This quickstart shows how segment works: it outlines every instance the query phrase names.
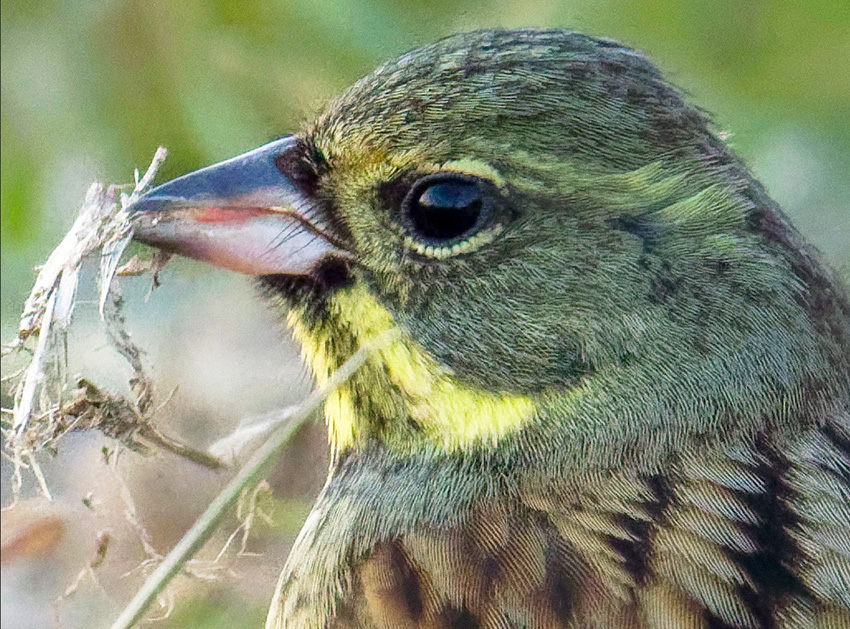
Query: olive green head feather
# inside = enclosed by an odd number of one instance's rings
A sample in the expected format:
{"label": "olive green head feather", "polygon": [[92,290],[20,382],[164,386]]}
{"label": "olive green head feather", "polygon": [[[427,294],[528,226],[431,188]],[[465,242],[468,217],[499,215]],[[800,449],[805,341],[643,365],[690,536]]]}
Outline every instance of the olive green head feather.
{"label": "olive green head feather", "polygon": [[[331,397],[325,410],[336,455],[376,444],[399,453],[485,452],[492,457],[569,469],[633,465],[651,467],[684,445],[752,436],[765,427],[787,431],[847,403],[850,312],[843,290],[739,160],[715,134],[705,113],[689,105],[642,55],[615,42],[561,30],[487,31],[454,36],[385,64],[347,90],[307,130],[236,159],[161,186],[139,204],[139,239],[258,276],[281,307],[319,381],[323,381],[359,347],[394,326],[404,333]],[[218,225],[224,238],[206,228]]]}

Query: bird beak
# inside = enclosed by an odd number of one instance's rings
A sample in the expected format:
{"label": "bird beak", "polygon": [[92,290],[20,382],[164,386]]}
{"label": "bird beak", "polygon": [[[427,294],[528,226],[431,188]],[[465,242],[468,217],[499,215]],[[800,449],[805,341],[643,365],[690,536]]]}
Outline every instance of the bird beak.
{"label": "bird beak", "polygon": [[211,263],[217,266],[252,275],[306,275],[325,257],[332,254],[347,257],[315,215],[313,202],[302,194],[275,165],[275,160],[297,144],[294,138],[286,137],[234,158],[190,173],[152,189],[129,206],[136,240],[168,251]]}

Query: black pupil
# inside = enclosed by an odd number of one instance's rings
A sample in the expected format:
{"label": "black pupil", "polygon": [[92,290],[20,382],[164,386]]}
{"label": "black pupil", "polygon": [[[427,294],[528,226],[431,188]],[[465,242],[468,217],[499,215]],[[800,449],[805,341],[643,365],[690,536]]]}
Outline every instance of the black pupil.
{"label": "black pupil", "polygon": [[409,207],[410,218],[419,236],[428,239],[444,241],[459,237],[467,233],[476,225],[482,209],[481,193],[476,183],[464,181],[445,181],[431,183]]}

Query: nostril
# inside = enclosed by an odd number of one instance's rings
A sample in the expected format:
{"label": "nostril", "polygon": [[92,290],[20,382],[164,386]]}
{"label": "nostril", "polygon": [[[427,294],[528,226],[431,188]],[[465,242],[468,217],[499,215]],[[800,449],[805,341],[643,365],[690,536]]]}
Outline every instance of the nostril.
{"label": "nostril", "polygon": [[314,153],[304,141],[299,139],[291,146],[274,158],[275,167],[293,184],[300,193],[311,196],[315,194],[318,188],[319,180],[320,160],[316,160]]}

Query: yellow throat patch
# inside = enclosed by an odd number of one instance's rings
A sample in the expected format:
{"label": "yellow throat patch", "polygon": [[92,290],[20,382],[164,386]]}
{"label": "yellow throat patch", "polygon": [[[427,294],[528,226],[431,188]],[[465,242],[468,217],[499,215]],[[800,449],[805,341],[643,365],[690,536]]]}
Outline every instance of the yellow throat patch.
{"label": "yellow throat patch", "polygon": [[[394,415],[411,419],[418,428],[416,435],[444,450],[453,451],[467,448],[475,444],[494,444],[503,436],[525,425],[535,415],[535,405],[530,397],[484,391],[458,381],[447,368],[440,365],[414,340],[405,334],[377,351],[368,364],[345,385],[334,391],[325,404],[325,414],[333,453],[354,445],[370,428],[373,418],[355,403],[354,391],[359,377],[368,396],[377,400],[376,408],[395,409]],[[291,310],[287,322],[301,345],[304,359],[312,369],[319,384],[324,384],[336,368],[349,357],[354,350],[396,327],[390,314],[361,283],[339,290],[330,298],[329,308],[333,326],[313,326],[303,311]],[[398,426],[386,426],[384,430],[386,445],[406,449],[414,445],[402,441],[411,439],[410,422],[399,419]],[[334,337],[341,334],[347,336],[352,343],[345,343]],[[339,355],[339,350],[347,351],[348,355]]]}

